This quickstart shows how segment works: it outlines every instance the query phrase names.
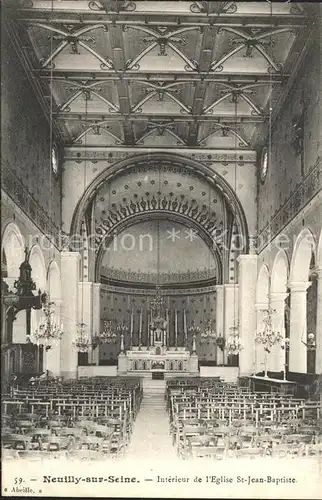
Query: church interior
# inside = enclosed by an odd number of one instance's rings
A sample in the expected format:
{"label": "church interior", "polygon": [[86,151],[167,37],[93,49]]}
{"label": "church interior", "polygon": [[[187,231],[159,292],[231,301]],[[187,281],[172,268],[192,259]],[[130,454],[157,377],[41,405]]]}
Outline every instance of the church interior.
{"label": "church interior", "polygon": [[63,456],[93,460],[115,457],[176,459],[283,456],[309,457],[322,455],[322,285],[321,4],[306,2],[59,0],[4,0],[2,25],[1,270],[2,451],[4,459]]}

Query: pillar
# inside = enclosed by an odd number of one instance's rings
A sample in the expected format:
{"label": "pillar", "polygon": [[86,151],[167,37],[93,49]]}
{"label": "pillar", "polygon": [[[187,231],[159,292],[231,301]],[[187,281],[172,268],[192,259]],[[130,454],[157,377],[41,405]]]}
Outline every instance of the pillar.
{"label": "pillar", "polygon": [[[234,284],[225,284],[224,287],[224,332],[223,330],[225,341],[231,334],[231,330],[229,329],[235,325],[233,324],[238,322],[238,285]],[[228,356],[226,348],[223,353],[219,348],[218,352],[222,354],[223,364],[227,364],[228,360]]]}
{"label": "pillar", "polygon": [[[217,285],[216,288],[216,332],[218,336],[224,336],[224,285]],[[223,351],[216,345],[216,358],[217,364],[223,364]]]}
{"label": "pillar", "polygon": [[255,308],[256,298],[257,270],[257,255],[240,255],[238,258],[238,272],[239,294],[238,308],[239,316],[239,333],[243,348],[239,355],[239,360],[240,376],[250,375],[253,370],[255,358],[255,342],[256,320],[256,312]]}
{"label": "pillar", "polygon": [[322,374],[322,268],[316,270],[317,276],[317,308],[316,315],[317,313],[316,322],[316,344],[317,348],[316,353],[316,375]]}
{"label": "pillar", "polygon": [[[100,295],[101,283],[93,283],[93,322],[92,327],[94,336],[99,334],[101,329],[101,317],[100,310],[101,300]],[[99,363],[99,345],[92,351],[92,362],[98,365]]]}
{"label": "pillar", "polygon": [[[265,356],[264,349],[263,345],[255,342],[254,351],[254,373],[261,372],[265,370]],[[264,327],[264,319],[265,315],[263,311],[268,308],[268,303],[255,303],[256,319],[256,327],[255,336],[257,332],[263,331]]]}
{"label": "pillar", "polygon": [[77,350],[73,343],[77,335],[78,314],[79,276],[79,264],[80,256],[78,252],[61,252],[61,270],[62,292],[62,319],[64,326],[64,334],[61,340],[61,376],[65,378],[77,378],[77,367],[78,355]]}
{"label": "pillar", "polygon": [[292,282],[288,285],[291,291],[290,330],[290,339],[289,362],[289,372],[306,373],[307,371],[307,349],[302,340],[306,342],[307,336],[307,290],[310,285],[310,282]]}
{"label": "pillar", "polygon": [[[270,294],[270,302],[272,310],[276,310],[273,314],[272,321],[275,331],[281,332],[283,339],[285,339],[285,301],[288,295],[287,293],[283,292],[276,292]],[[278,372],[282,372],[284,370],[285,358],[285,349],[282,349],[283,342],[279,343],[273,347],[269,355],[268,360],[268,369],[272,371]]]}

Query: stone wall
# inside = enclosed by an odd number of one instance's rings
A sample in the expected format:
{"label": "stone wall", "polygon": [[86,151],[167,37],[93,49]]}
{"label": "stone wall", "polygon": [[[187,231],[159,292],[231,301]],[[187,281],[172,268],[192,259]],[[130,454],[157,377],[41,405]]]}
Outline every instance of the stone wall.
{"label": "stone wall", "polygon": [[2,130],[1,153],[2,177],[2,187],[15,203],[33,222],[38,227],[40,232],[52,234],[58,232],[61,222],[61,191],[60,176],[54,176],[51,172],[51,152],[50,127],[38,102],[24,69],[21,64],[8,36],[4,28],[2,35],[2,53],[1,62],[2,84],[1,126]]}
{"label": "stone wall", "polygon": [[321,71],[319,37],[316,36],[302,67],[274,124],[271,137],[271,154],[266,181],[258,183],[258,220],[259,252],[272,240],[311,202],[322,187],[321,164],[322,150],[322,127],[320,115],[321,103]]}

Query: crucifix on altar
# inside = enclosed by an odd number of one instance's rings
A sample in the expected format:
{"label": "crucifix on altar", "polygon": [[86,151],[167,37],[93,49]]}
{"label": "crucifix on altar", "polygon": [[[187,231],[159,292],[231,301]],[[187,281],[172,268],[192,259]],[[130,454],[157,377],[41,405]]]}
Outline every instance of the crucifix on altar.
{"label": "crucifix on altar", "polygon": [[159,286],[157,286],[155,298],[151,302],[151,320],[149,326],[149,341],[151,346],[167,346],[168,342],[167,328],[168,324],[167,320],[163,317],[162,310],[164,303]]}

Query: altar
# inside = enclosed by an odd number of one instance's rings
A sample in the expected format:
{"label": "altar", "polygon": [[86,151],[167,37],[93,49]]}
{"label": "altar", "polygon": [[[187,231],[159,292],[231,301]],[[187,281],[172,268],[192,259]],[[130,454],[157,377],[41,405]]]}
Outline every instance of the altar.
{"label": "altar", "polygon": [[184,323],[184,345],[179,346],[178,337],[183,338],[179,334],[177,313],[175,317],[175,332],[174,345],[171,345],[169,331],[169,326],[168,311],[164,313],[163,309],[164,303],[159,287],[157,287],[155,297],[151,303],[151,310],[149,314],[148,325],[148,336],[143,340],[142,331],[142,312],[141,310],[138,334],[138,346],[133,343],[133,323],[131,320],[130,339],[130,349],[124,350],[124,336],[121,334],[121,351],[118,357],[118,375],[134,374],[142,376],[150,374],[179,374],[194,375],[198,374],[198,358],[196,352],[196,342],[195,333],[193,337],[192,352],[188,349],[186,320]]}
{"label": "altar", "polygon": [[184,347],[169,347],[156,345],[151,347],[143,346],[139,347],[135,346],[119,355],[118,360],[118,375],[133,374],[146,374],[155,372],[174,373],[183,373],[195,375],[198,373],[198,358],[196,354],[191,353]]}

